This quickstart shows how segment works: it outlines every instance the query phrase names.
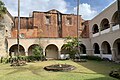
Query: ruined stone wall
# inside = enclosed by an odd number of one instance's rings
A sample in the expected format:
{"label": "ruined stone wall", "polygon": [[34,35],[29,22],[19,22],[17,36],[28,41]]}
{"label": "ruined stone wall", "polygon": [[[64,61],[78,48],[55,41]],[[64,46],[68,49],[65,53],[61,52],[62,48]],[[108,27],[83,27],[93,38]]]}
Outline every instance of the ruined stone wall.
{"label": "ruined stone wall", "polygon": [[[33,26],[38,28],[39,32],[39,37],[52,37],[50,38],[54,37],[55,38],[56,37],[57,39],[58,35],[58,31],[57,18],[57,14],[46,13],[34,12],[33,15],[34,17],[33,24],[34,22]],[[50,16],[51,19],[49,20],[51,21],[50,24],[46,24],[46,16]]]}

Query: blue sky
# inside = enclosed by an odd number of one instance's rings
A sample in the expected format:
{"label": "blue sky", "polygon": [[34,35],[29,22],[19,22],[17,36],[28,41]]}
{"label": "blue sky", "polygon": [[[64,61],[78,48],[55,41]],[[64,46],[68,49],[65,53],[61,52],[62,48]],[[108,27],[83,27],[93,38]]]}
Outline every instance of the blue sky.
{"label": "blue sky", "polygon": [[[31,15],[32,11],[41,11],[45,12],[51,9],[56,9],[63,13],[76,14],[76,1],[78,0],[20,0],[21,2],[21,16],[27,16]],[[85,20],[91,19],[98,14],[109,5],[115,1],[116,0],[80,0],[80,15],[82,15],[83,19],[87,19]],[[13,16],[17,16],[17,0],[2,0],[5,4],[8,10]]]}

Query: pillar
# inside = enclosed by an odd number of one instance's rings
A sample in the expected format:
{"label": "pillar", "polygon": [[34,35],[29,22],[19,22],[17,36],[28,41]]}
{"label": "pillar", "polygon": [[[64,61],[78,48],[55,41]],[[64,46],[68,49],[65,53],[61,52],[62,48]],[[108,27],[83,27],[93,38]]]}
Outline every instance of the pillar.
{"label": "pillar", "polygon": [[114,31],[112,29],[112,27],[113,23],[110,23],[110,32]]}
{"label": "pillar", "polygon": [[111,48],[112,58],[113,62],[114,60],[115,62],[116,58],[115,48]]}
{"label": "pillar", "polygon": [[100,48],[99,52],[100,50],[100,57],[103,58],[103,49]]}
{"label": "pillar", "polygon": [[58,54],[58,59],[61,59],[61,51],[59,49]]}
{"label": "pillar", "polygon": [[28,56],[28,51],[25,51],[25,56]]}
{"label": "pillar", "polygon": [[45,49],[43,49],[43,54],[45,57]]}
{"label": "pillar", "polygon": [[101,35],[101,28],[99,26],[99,35]]}

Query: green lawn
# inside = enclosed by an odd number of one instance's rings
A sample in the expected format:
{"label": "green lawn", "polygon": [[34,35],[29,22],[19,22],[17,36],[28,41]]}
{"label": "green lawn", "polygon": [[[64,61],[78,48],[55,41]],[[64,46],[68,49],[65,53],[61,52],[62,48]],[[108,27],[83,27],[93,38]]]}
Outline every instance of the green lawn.
{"label": "green lawn", "polygon": [[[110,71],[111,70],[115,68],[119,68],[120,66],[119,64],[118,64],[107,62],[89,61],[80,63],[76,63],[72,61],[68,60],[66,61],[48,61],[32,63],[28,63],[26,66],[18,67],[10,67],[10,64],[0,64],[0,80],[117,80],[117,79],[109,77],[109,75],[108,75]],[[68,72],[51,72],[51,71],[49,72],[44,70],[43,67],[51,64],[59,64],[57,63],[70,64],[76,66],[76,69],[72,71]]]}

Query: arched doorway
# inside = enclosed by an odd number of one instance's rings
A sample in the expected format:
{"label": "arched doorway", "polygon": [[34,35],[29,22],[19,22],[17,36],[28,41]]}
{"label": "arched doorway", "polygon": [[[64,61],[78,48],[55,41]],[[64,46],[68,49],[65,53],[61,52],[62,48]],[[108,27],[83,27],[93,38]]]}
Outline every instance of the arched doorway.
{"label": "arched doorway", "polygon": [[98,25],[96,24],[94,24],[92,30],[93,34],[100,32],[99,31]]}
{"label": "arched doorway", "polygon": [[110,44],[106,41],[104,41],[101,46],[102,51],[103,49],[103,54],[111,54],[111,49]]}
{"label": "arched doorway", "polygon": [[94,43],[93,47],[94,51],[94,54],[100,54],[99,46],[98,43]]}
{"label": "arched doorway", "polygon": [[84,44],[80,44],[80,54],[86,54],[86,46]]}
{"label": "arched doorway", "polygon": [[60,58],[63,59],[69,59],[70,56],[68,55],[70,54],[69,50],[68,50],[64,47],[67,45],[64,44],[61,48],[61,53]]}
{"label": "arched doorway", "polygon": [[65,49],[65,43],[61,48],[61,54],[69,54],[69,50]]}
{"label": "arched doorway", "polygon": [[58,47],[56,45],[52,44],[51,44],[47,46],[45,50],[45,54],[46,58],[51,59],[58,59],[59,55],[58,54]]}
{"label": "arched doorway", "polygon": [[115,58],[120,59],[120,38],[116,40],[115,41],[113,45],[114,52],[115,56]]}
{"label": "arched doorway", "polygon": [[106,29],[110,28],[109,20],[105,18],[101,21],[101,22],[100,26],[101,30],[102,31]]}
{"label": "arched doorway", "polygon": [[12,56],[19,56],[17,55],[21,56],[25,56],[25,50],[23,46],[21,45],[19,45],[19,49],[20,53],[18,55],[18,44],[14,44],[16,45],[11,46],[9,50],[9,55]]}
{"label": "arched doorway", "polygon": [[[37,44],[35,44],[31,45],[28,49],[28,56],[32,56],[33,55],[32,51],[33,53],[33,49],[37,48],[35,47],[40,47],[40,50],[43,48],[41,48],[42,47]],[[43,51],[44,50],[42,50],[42,51]]]}

